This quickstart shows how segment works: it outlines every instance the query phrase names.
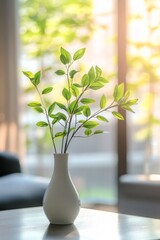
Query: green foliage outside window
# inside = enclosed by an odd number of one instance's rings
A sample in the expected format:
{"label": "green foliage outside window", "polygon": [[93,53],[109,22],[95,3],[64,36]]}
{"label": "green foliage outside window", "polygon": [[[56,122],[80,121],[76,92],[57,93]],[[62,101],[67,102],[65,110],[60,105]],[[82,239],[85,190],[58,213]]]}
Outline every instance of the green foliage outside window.
{"label": "green foliage outside window", "polygon": [[[157,99],[159,95],[159,84],[160,74],[159,70],[160,62],[160,57],[159,53],[160,47],[159,39],[160,35],[159,26],[159,18],[160,10],[159,1],[145,0],[144,3],[144,10],[143,14],[133,13],[130,15],[130,19],[129,23],[132,24],[139,22],[139,26],[142,26],[142,22],[145,29],[142,29],[146,37],[142,39],[129,39],[128,42],[129,51],[128,60],[129,67],[128,72],[129,85],[137,95],[139,93],[141,95],[142,107],[144,111],[143,119],[140,119],[139,124],[143,126],[140,131],[138,135],[141,139],[147,139],[149,142],[153,136],[153,128],[156,124],[160,124],[160,118],[155,110]],[[141,28],[136,30],[141,32]]]}
{"label": "green foliage outside window", "polygon": [[20,2],[21,34],[22,46],[26,48],[27,53],[29,53],[31,57],[43,58],[49,54],[54,54],[58,53],[59,46],[70,44],[75,41],[78,42],[84,42],[88,41],[95,26],[93,19],[92,12],[92,0],[78,0],[74,1],[70,0],[44,0],[46,1],[38,0],[34,1],[30,0],[21,0]]}
{"label": "green foliage outside window", "polygon": [[[38,68],[43,72],[41,78],[47,81],[53,78],[49,75],[52,74],[51,70],[57,63],[60,46],[72,45],[77,44],[81,44],[85,46],[91,38],[95,30],[101,26],[96,24],[95,19],[93,15],[93,0],[75,0],[77,1],[69,0],[38,0],[34,1],[30,0],[20,0],[20,33],[22,49],[25,57],[36,60],[38,64]],[[47,141],[42,140],[49,138],[48,132],[44,131],[42,136],[35,138],[39,141],[37,141],[38,152],[43,152],[48,149]],[[24,92],[29,92],[34,98],[34,94],[35,95],[33,86],[25,84]],[[31,127],[29,122],[27,123],[26,130]],[[30,138],[28,135],[27,139],[27,143],[30,144]],[[26,62],[29,62],[28,58]],[[26,109],[25,112],[29,110]],[[34,140],[32,138],[31,142]]]}

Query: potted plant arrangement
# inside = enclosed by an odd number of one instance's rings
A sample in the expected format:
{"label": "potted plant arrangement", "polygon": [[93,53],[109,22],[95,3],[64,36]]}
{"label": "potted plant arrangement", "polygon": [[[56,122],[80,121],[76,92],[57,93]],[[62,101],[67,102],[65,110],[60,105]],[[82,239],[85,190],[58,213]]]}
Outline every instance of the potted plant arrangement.
{"label": "potted plant arrangement", "polygon": [[[97,134],[102,134],[105,132],[98,128],[102,122],[108,123],[107,114],[111,114],[119,120],[124,120],[123,116],[117,111],[117,107],[133,112],[131,107],[137,103],[137,99],[129,99],[129,91],[124,91],[124,84],[116,85],[114,87],[111,99],[109,100],[105,94],[102,94],[97,105],[98,109],[94,112],[89,106],[97,101],[94,98],[88,97],[91,91],[96,91],[103,88],[108,82],[108,80],[102,76],[102,70],[97,66],[89,68],[89,71],[81,76],[79,71],[73,68],[73,64],[78,60],[82,58],[85,52],[85,48],[82,48],[76,51],[73,55],[68,51],[61,47],[60,52],[60,61],[63,67],[55,72],[57,75],[65,78],[66,84],[62,90],[62,97],[63,101],[57,101],[54,99],[52,103],[48,104],[45,100],[46,95],[53,91],[54,93],[54,86],[49,86],[41,89],[40,85],[41,81],[41,72],[39,71],[35,73],[28,71],[23,72],[31,82],[35,88],[39,97],[39,101],[31,102],[27,104],[46,118],[39,121],[35,124],[39,127],[48,127],[53,145],[54,153],[54,169],[52,177],[44,197],[43,205],[44,211],[50,222],[54,224],[69,224],[73,223],[79,212],[80,208],[80,202],[78,194],[73,184],[68,171],[68,148],[81,129],[85,137],[90,137]],[[59,138],[61,141],[60,148],[58,151],[57,142]],[[77,81],[77,74],[79,80]],[[58,125],[61,130],[59,131]]]}

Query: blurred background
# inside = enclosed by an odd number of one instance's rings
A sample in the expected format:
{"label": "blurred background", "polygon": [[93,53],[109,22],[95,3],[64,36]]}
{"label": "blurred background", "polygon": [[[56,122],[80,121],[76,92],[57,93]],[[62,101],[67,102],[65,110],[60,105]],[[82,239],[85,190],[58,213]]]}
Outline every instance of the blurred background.
{"label": "blurred background", "polygon": [[[131,96],[140,99],[138,104],[134,109],[135,113],[126,113],[126,121],[119,123],[113,117],[108,116],[109,122],[103,126],[107,134],[84,139],[75,139],[69,148],[70,156],[69,167],[72,178],[80,194],[83,204],[99,204],[116,205],[118,200],[118,177],[123,174],[143,174],[160,173],[160,143],[159,139],[160,117],[159,108],[160,96],[159,92],[160,88],[159,80],[160,76],[160,2],[156,0],[141,0],[137,1],[131,0],[79,0],[75,1],[71,0],[0,0],[0,151],[9,151],[17,153],[20,157],[24,172],[35,175],[50,177],[53,169],[53,151],[51,141],[46,130],[36,127],[35,124],[40,116],[27,107],[27,103],[35,97],[32,87],[23,75],[21,71],[33,71],[44,70],[43,81],[52,83],[56,77],[54,73],[58,66],[58,55],[61,46],[73,53],[78,49],[83,47],[87,49],[84,58],[78,63],[81,69],[88,70],[91,65],[98,65],[110,81],[105,90],[107,94],[112,92],[112,84],[124,82],[131,92]],[[58,88],[55,82],[55,87],[58,96]],[[93,97],[99,98],[100,93]]]}

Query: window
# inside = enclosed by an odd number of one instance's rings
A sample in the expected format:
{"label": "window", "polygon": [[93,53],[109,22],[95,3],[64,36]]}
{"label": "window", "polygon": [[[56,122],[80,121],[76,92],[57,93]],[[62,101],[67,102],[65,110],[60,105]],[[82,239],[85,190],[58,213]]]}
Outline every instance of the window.
{"label": "window", "polygon": [[[159,10],[159,1],[146,0],[134,1],[130,0],[116,1],[93,1],[64,1],[57,1],[52,5],[53,1],[47,0],[40,5],[40,0],[35,1],[27,0],[19,0],[20,26],[21,45],[20,50],[21,57],[20,70],[35,70],[48,67],[45,76],[48,80],[53,73],[52,66],[57,64],[57,54],[59,47],[63,46],[73,51],[82,46],[87,46],[87,52],[84,67],[97,63],[111,76],[113,81],[120,81],[126,81],[136,98],[140,100],[135,110],[135,114],[127,113],[127,122],[117,123],[114,119],[110,119],[110,123],[105,127],[109,133],[95,138],[75,141],[70,150],[70,171],[84,201],[107,202],[117,202],[117,166],[119,175],[126,173],[159,173],[159,114],[157,110],[159,105]],[[23,164],[26,172],[39,175],[50,176],[53,168],[52,150],[46,133],[35,127],[36,115],[26,106],[32,97],[32,93],[28,84],[20,72],[20,122],[23,127],[23,134],[20,138],[22,151],[22,141],[25,140],[25,155]],[[17,115],[17,95],[16,77],[12,77],[15,73],[15,65],[15,42],[2,39],[12,39],[14,33],[10,31],[16,29],[11,25],[15,23],[10,19],[15,9],[9,7],[10,1],[4,0],[3,3],[7,12],[3,11],[0,17],[10,28],[0,25],[1,37],[1,49],[6,50],[5,59],[1,54],[0,79],[1,90],[0,113],[0,128],[1,136],[6,130],[11,133],[10,136],[16,136],[11,130],[18,129],[10,126],[18,126]],[[7,129],[2,125],[3,116],[9,116],[5,108],[14,117],[14,121],[10,121]],[[8,146],[15,141],[6,134],[8,143],[0,141],[1,150],[7,149],[14,150]],[[9,76],[5,70],[11,68],[14,73]],[[119,20],[118,27],[118,43],[116,33],[117,18]],[[3,92],[11,91],[7,100]],[[125,10],[127,10],[127,18],[125,19]],[[11,83],[13,88],[8,89]],[[127,42],[125,37],[127,31]]]}
{"label": "window", "polygon": [[128,66],[127,81],[139,99],[139,103],[136,110],[136,115],[129,115],[128,128],[129,149],[128,154],[128,167],[129,173],[154,173],[158,174],[160,172],[159,165],[159,138],[160,118],[158,109],[159,101],[159,80],[160,76],[159,65],[160,61],[159,48],[160,30],[159,32],[160,10],[160,6],[159,1],[143,0],[139,1],[138,9],[136,1],[129,0],[128,2],[128,35],[127,52]]}
{"label": "window", "polygon": [[[26,69],[34,72],[41,68],[51,67],[56,64],[57,50],[62,46],[72,51],[76,50],[79,47],[87,47],[87,52],[82,67],[87,69],[92,65],[98,65],[107,72],[105,74],[112,76],[112,81],[116,82],[116,70],[115,57],[116,53],[115,42],[115,5],[114,1],[105,2],[101,0],[101,2],[96,0],[92,1],[80,1],[74,2],[61,1],[53,3],[53,1],[38,1],[34,2],[29,0],[20,0],[20,28],[22,45],[21,56],[21,69]],[[116,171],[117,165],[116,140],[116,121],[112,117],[108,125],[104,125],[104,129],[109,132],[107,134],[87,139],[75,139],[70,149],[70,172],[75,183],[83,200],[91,202],[116,202]],[[53,161],[51,145],[46,132],[42,129],[35,128],[36,116],[30,109],[25,107],[27,103],[33,96],[25,77],[20,87],[29,93],[22,93],[23,98],[24,110],[21,121],[26,129],[26,153],[25,166],[28,172],[35,174],[46,176],[50,176],[53,168]],[[45,78],[48,80],[53,73],[54,69],[47,71]]]}

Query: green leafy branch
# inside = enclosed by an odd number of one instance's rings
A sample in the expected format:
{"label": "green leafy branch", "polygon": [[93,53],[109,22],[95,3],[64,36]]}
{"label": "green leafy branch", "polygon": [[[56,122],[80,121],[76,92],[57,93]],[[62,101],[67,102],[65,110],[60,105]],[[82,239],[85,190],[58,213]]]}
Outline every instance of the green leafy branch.
{"label": "green leafy branch", "polygon": [[[102,70],[97,66],[89,68],[91,69],[81,77],[79,83],[77,80],[76,75],[79,71],[71,68],[74,62],[82,58],[85,52],[85,47],[78,50],[72,55],[65,49],[61,47],[60,54],[60,61],[63,65],[65,69],[58,69],[55,73],[59,76],[64,76],[66,79],[66,86],[62,90],[62,94],[64,104],[61,102],[55,101],[47,107],[44,100],[43,97],[53,91],[53,87],[48,87],[40,91],[39,86],[41,79],[41,75],[40,71],[34,74],[28,71],[23,72],[29,79],[34,86],[39,96],[40,102],[32,102],[27,105],[31,107],[38,112],[44,114],[46,118],[46,121],[40,121],[35,124],[39,127],[49,127],[49,129],[55,153],[57,153],[56,139],[61,137],[61,153],[66,153],[73,138],[78,136],[77,134],[80,129],[84,129],[84,135],[81,137],[89,137],[98,134],[104,133],[104,131],[100,129],[94,129],[98,126],[103,122],[108,123],[108,119],[104,116],[107,112],[111,113],[119,120],[124,120],[124,118],[119,112],[111,109],[119,107],[125,110],[133,112],[131,107],[137,103],[137,99],[129,99],[129,91],[125,91],[123,83],[119,85],[115,85],[112,96],[112,101],[108,103],[108,99],[104,94],[100,97],[99,102],[99,109],[94,113],[90,105],[96,102],[95,98],[86,97],[87,91],[96,91],[104,87],[108,82],[108,80],[102,76]],[[56,129],[56,125],[60,125],[62,130],[57,132]],[[56,111],[58,107],[59,111]]]}

